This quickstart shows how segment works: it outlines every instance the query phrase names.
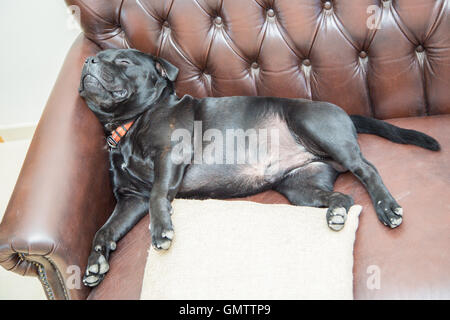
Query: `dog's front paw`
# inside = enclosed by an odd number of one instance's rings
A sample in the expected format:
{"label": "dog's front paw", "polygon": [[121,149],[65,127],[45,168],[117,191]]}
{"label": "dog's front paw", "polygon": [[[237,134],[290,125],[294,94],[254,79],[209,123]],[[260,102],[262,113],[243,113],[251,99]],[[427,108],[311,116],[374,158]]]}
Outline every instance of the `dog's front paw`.
{"label": "dog's front paw", "polygon": [[397,203],[394,199],[383,199],[385,200],[380,200],[376,202],[375,207],[377,215],[380,221],[385,225],[391,228],[395,228],[399,226],[402,222],[403,210]]}
{"label": "dog's front paw", "polygon": [[109,269],[109,265],[108,260],[109,256],[109,252],[115,250],[116,246],[116,242],[110,241],[108,243],[102,244],[96,244],[93,249],[88,259],[88,263],[86,271],[83,280],[84,285],[91,287],[95,287],[104,279],[105,275]]}
{"label": "dog's front paw", "polygon": [[156,224],[151,223],[150,225],[150,229],[152,240],[152,244],[155,249],[160,250],[168,250],[171,245],[174,235],[174,231],[171,225],[169,224],[165,225],[161,223],[154,223]]}

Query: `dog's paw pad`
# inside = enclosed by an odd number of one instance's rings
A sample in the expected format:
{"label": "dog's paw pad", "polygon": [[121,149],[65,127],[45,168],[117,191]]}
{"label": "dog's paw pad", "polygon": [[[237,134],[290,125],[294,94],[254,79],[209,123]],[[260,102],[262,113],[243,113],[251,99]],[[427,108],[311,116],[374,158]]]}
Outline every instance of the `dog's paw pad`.
{"label": "dog's paw pad", "polygon": [[174,236],[174,231],[172,230],[166,230],[168,231],[163,231],[162,233],[162,237],[165,238],[170,239],[168,240],[172,240]]}
{"label": "dog's paw pad", "polygon": [[87,274],[95,274],[99,273],[99,268],[98,264],[94,264],[94,265],[89,266],[87,272]]}
{"label": "dog's paw pad", "polygon": [[109,271],[109,264],[106,259],[101,253],[97,258],[92,259],[89,259],[89,265],[88,265],[86,274],[88,275],[93,274],[103,274]]}
{"label": "dog's paw pad", "polygon": [[401,217],[403,216],[403,208],[399,207],[395,209],[394,212],[395,214]]}
{"label": "dog's paw pad", "polygon": [[104,256],[102,255],[100,255],[98,262],[98,263],[100,267],[99,273],[102,274],[107,273],[105,272],[109,271],[109,265]]}
{"label": "dog's paw pad", "polygon": [[388,225],[392,228],[398,227],[402,222],[402,218],[400,217],[396,218],[392,218],[391,216],[390,221],[390,225]]}
{"label": "dog's paw pad", "polygon": [[160,250],[168,250],[170,248],[171,244],[171,240],[162,240],[164,241],[160,241],[156,243],[155,248],[155,249]]}
{"label": "dog's paw pad", "polygon": [[83,283],[85,286],[94,287],[98,285],[101,281],[103,279],[104,275],[85,275],[85,276],[83,279]]}

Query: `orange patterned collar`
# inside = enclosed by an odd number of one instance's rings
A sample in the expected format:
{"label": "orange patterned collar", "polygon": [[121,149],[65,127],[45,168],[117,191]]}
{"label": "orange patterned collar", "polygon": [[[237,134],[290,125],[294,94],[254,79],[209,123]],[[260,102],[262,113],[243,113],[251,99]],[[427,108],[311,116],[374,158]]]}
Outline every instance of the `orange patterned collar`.
{"label": "orange patterned collar", "polygon": [[124,137],[129,130],[132,125],[133,125],[134,121],[132,121],[127,123],[116,128],[116,129],[112,131],[110,136],[107,138],[107,142],[110,147],[113,148],[117,148],[117,146],[122,137]]}

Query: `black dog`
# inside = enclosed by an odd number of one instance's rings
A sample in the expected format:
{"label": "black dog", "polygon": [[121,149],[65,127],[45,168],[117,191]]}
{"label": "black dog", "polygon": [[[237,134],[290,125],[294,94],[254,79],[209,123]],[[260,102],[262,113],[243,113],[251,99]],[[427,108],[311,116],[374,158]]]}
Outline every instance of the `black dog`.
{"label": "black dog", "polygon": [[[335,230],[340,230],[344,225],[349,207],[354,203],[350,196],[333,191],[334,182],[340,173],[349,170],[362,182],[370,195],[380,221],[393,229],[402,223],[402,210],[384,185],[376,169],[361,154],[357,140],[357,133],[375,134],[398,143],[411,144],[435,151],[440,149],[438,142],[424,133],[399,128],[379,120],[358,116],[349,116],[338,106],[325,102],[315,102],[303,99],[288,99],[268,97],[230,97],[197,99],[187,95],[181,98],[176,96],[173,85],[179,70],[167,61],[133,50],[107,50],[85,60],[79,92],[102,124],[109,136],[111,173],[117,205],[107,223],[96,233],[84,281],[87,286],[97,286],[109,268],[108,259],[117,242],[150,210],[152,245],[158,249],[168,249],[174,234],[171,218],[171,202],[175,197],[194,198],[222,198],[239,197],[274,189],[286,196],[292,204],[329,208],[326,217],[328,225]],[[230,137],[224,145],[218,142],[225,136]],[[242,144],[234,145],[237,138]]]}

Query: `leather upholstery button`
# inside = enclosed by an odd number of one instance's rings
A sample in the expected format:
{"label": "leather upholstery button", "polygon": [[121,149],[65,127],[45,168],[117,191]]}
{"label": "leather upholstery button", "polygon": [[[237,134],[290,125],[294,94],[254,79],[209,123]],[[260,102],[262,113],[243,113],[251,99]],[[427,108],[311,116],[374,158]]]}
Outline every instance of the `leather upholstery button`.
{"label": "leather upholstery button", "polygon": [[363,51],[362,50],[359,54],[360,58],[364,58],[363,59],[367,57],[367,52]]}
{"label": "leather upholstery button", "polygon": [[222,18],[218,16],[218,18],[217,16],[214,20],[214,23],[217,25],[222,25]]}
{"label": "leather upholstery button", "polygon": [[304,61],[303,59],[303,65],[306,66],[310,66],[311,64],[310,60],[309,59],[305,59]]}
{"label": "leather upholstery button", "polygon": [[324,9],[329,10],[332,8],[332,4],[331,1],[326,1],[324,4]]}
{"label": "leather upholstery button", "polygon": [[169,22],[168,21],[164,21],[163,23],[163,27],[168,28],[169,28]]}
{"label": "leather upholstery button", "polygon": [[267,9],[267,15],[270,17],[274,17],[275,15],[275,13],[273,9],[269,9],[268,11]]}
{"label": "leather upholstery button", "polygon": [[424,52],[425,49],[424,48],[422,45],[420,45],[416,47],[416,51],[419,52]]}
{"label": "leather upholstery button", "polygon": [[251,68],[255,69],[259,68],[259,64],[257,62],[253,62],[251,65]]}

